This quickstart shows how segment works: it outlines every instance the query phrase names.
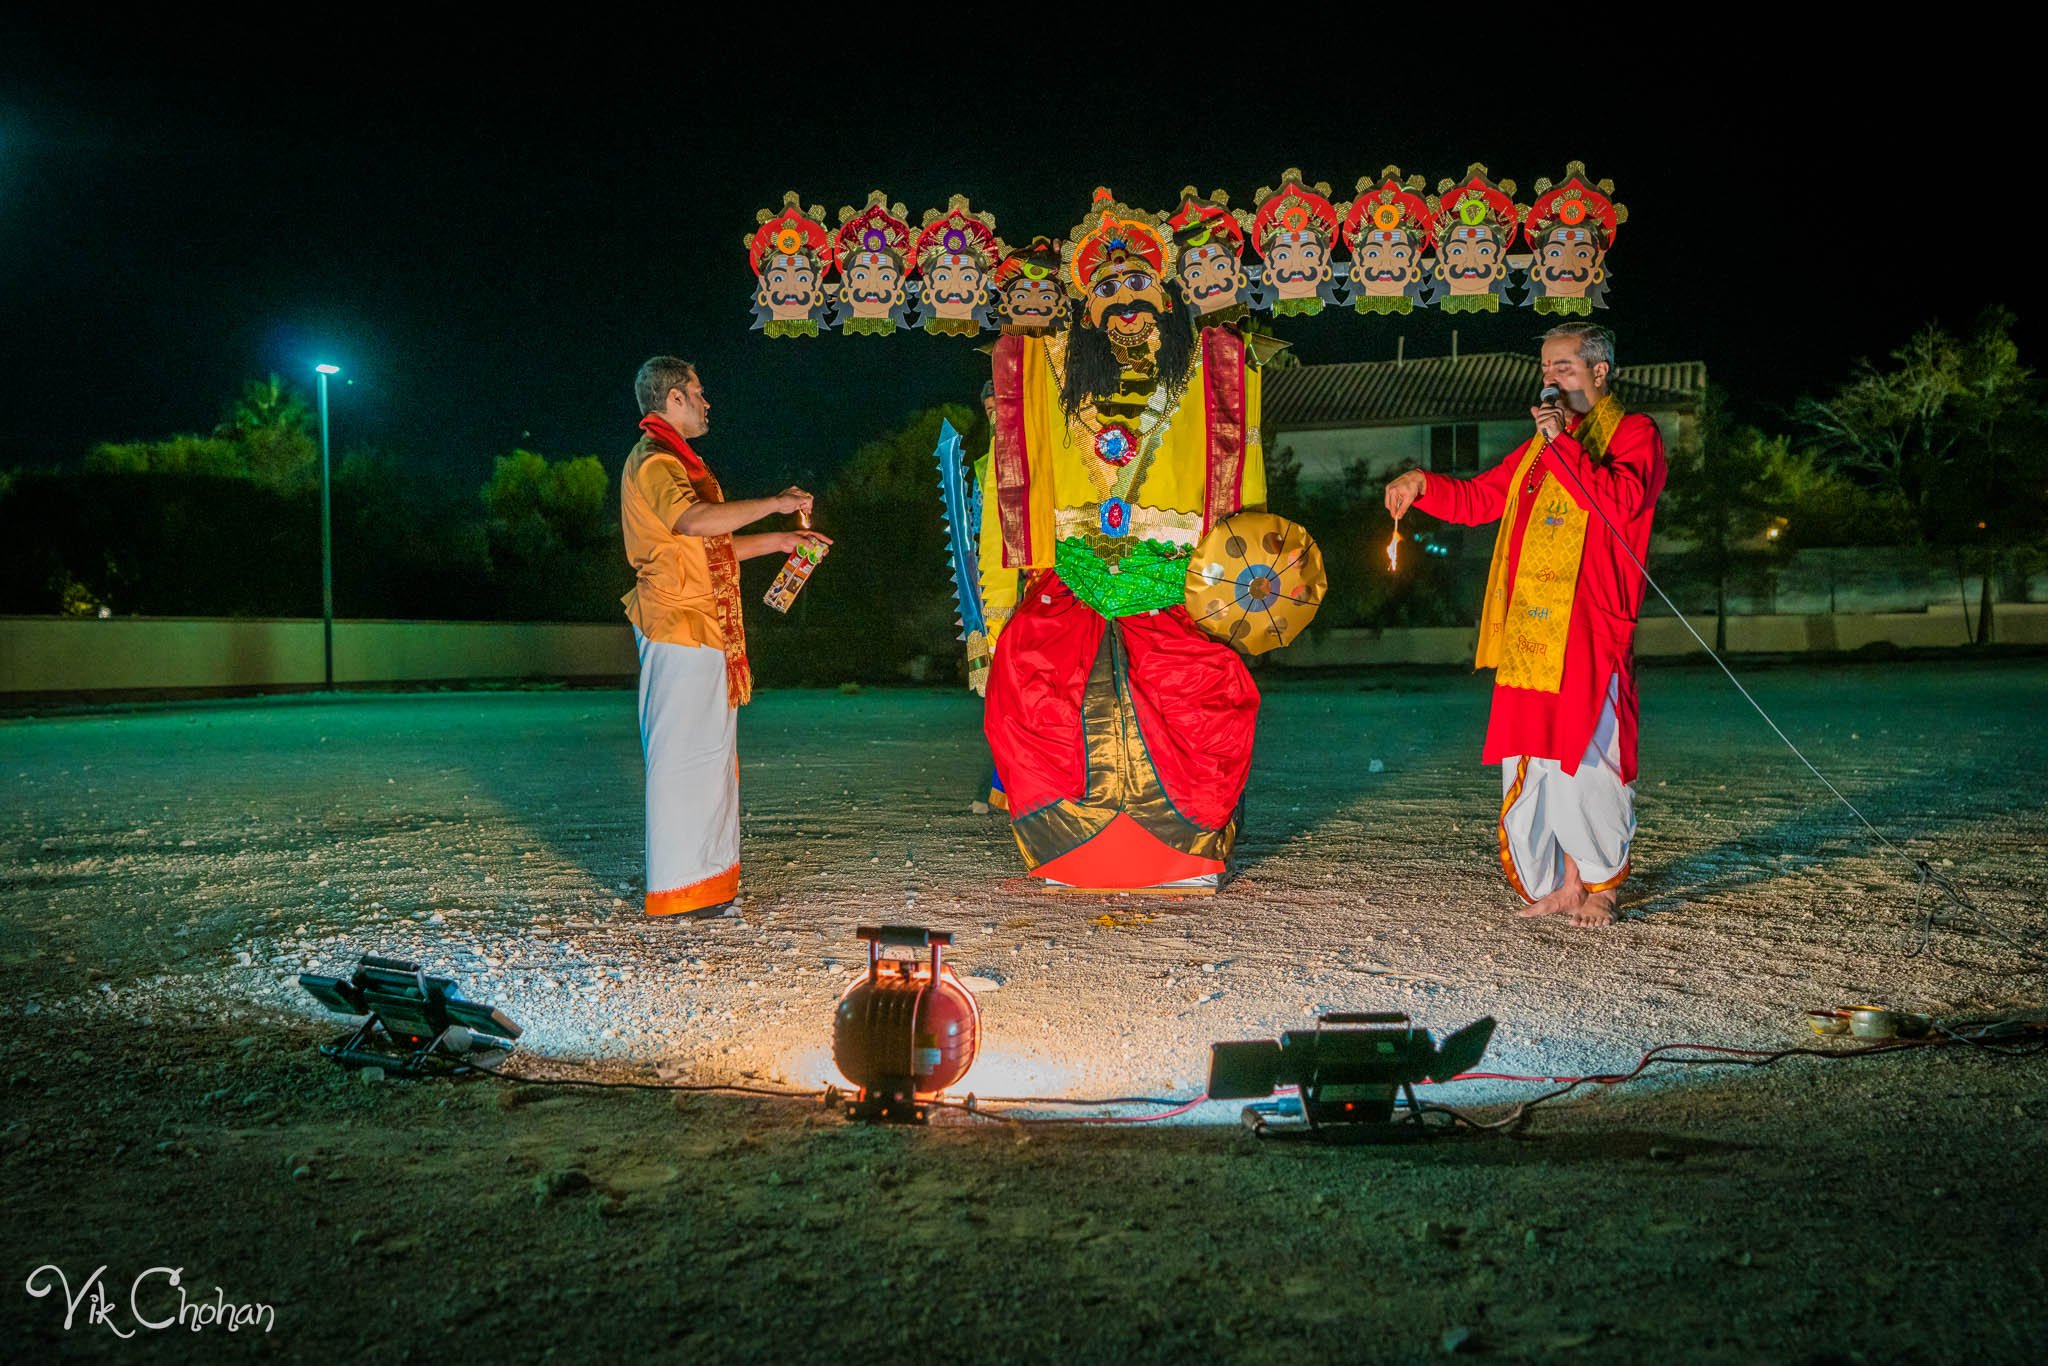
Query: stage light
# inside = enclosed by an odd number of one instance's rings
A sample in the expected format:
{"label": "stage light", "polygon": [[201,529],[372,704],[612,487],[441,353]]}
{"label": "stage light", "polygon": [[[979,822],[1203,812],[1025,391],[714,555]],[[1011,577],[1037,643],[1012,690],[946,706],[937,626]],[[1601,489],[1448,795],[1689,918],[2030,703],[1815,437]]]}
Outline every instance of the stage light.
{"label": "stage light", "polygon": [[454,1062],[474,1062],[478,1054],[508,1051],[523,1031],[497,1008],[460,998],[452,979],[429,976],[416,964],[365,955],[351,979],[301,973],[299,984],[335,1014],[367,1016],[354,1031],[319,1051],[348,1067],[373,1066],[401,1076],[414,1077],[446,1072]]}
{"label": "stage light", "polygon": [[1447,1037],[1440,1048],[1427,1032],[1413,1028],[1406,1013],[1332,1013],[1320,1017],[1314,1029],[1286,1033],[1277,1040],[1214,1043],[1207,1093],[1210,1100],[1262,1099],[1284,1084],[1297,1087],[1305,1128],[1320,1137],[1369,1138],[1392,1119],[1396,1092],[1405,1096],[1410,1114],[1418,1113],[1412,1085],[1425,1079],[1444,1081],[1477,1065],[1489,1042],[1496,1023],[1488,1016]]}
{"label": "stage light", "polygon": [[[951,944],[951,933],[904,926],[860,927],[855,934],[869,944],[867,971],[848,984],[835,1010],[833,1059],[842,1074],[860,1089],[858,1098],[847,1107],[850,1118],[899,1123],[921,1123],[927,1120],[930,1102],[965,1077],[975,1061],[979,1042],[979,1011],[972,994],[943,963],[943,948]],[[930,947],[930,961],[882,956],[883,947]]]}
{"label": "stage light", "polygon": [[340,373],[340,367],[330,364],[319,364],[314,367],[317,373],[324,375],[335,375]]}

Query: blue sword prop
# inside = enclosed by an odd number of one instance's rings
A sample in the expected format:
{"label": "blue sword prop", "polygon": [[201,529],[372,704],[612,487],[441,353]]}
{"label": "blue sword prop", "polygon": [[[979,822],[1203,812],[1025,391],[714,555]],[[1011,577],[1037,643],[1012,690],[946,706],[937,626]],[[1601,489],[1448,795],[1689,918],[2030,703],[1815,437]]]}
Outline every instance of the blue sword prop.
{"label": "blue sword prop", "polygon": [[961,437],[948,420],[942,419],[938,443],[934,453],[939,470],[944,515],[947,523],[949,559],[953,577],[961,640],[986,628],[980,594],[977,545],[980,525],[973,504],[978,501],[978,486],[969,494],[970,471],[963,457]]}

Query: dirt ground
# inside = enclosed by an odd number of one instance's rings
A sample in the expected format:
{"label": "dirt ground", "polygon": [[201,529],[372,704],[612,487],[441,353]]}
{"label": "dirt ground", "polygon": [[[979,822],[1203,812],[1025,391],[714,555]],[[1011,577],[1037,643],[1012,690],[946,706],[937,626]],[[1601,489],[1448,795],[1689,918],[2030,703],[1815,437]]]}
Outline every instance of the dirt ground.
{"label": "dirt ground", "polygon": [[[298,971],[345,972],[365,950],[416,958],[526,1026],[515,1067],[536,1075],[816,1088],[828,1082],[831,1003],[861,955],[853,925],[899,919],[954,930],[983,1013],[984,1057],[963,1087],[984,1096],[1198,1095],[1212,1040],[1269,1037],[1328,1010],[1403,1010],[1440,1032],[1487,1014],[1501,1022],[1487,1070],[1551,1075],[1628,1069],[1647,1046],[1680,1040],[1767,1049],[1805,1042],[1804,1009],[1874,999],[1955,1019],[2041,1011],[2043,976],[1992,936],[1946,925],[1917,956],[1912,868],[1872,844],[1715,673],[1647,671],[1636,874],[1622,925],[1598,933],[1515,919],[1492,857],[1499,778],[1477,764],[1485,688],[1464,675],[1388,674],[1269,684],[1236,882],[1207,901],[1044,897],[1023,882],[1004,826],[970,807],[984,765],[973,698],[938,692],[769,692],[742,717],[747,896],[734,919],[653,923],[639,915],[639,758],[629,695],[579,692],[367,696],[165,706],[0,721],[10,820],[0,835],[0,1268],[0,1335],[32,1358],[247,1353],[346,1363],[415,1360],[432,1351],[577,1361],[637,1352],[681,1360],[1077,1359],[1405,1360],[2040,1361],[2048,1344],[2048,1066],[1957,1047],[1852,1061],[1795,1058],[1768,1070],[1701,1069],[1543,1106],[1516,1135],[1341,1149],[1254,1139],[1221,1102],[1171,1124],[1080,1127],[1044,1103],[912,1130],[853,1126],[814,1101],[468,1082],[362,1080],[316,1055],[339,1026],[296,988]],[[2048,660],[1767,668],[1751,682],[1780,724],[1894,842],[1958,880],[2006,933],[2038,933],[2048,872]],[[180,1303],[159,1267],[177,1267],[190,1301],[270,1306],[257,1326],[150,1329]],[[1465,1081],[1430,1095],[1491,1119],[1537,1086]],[[64,1305],[100,1266],[109,1314]]]}

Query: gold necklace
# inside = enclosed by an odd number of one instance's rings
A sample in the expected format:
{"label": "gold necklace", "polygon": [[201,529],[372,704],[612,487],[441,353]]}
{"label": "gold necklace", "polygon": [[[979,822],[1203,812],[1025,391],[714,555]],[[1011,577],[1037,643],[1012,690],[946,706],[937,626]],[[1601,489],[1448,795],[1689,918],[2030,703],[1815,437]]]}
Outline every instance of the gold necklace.
{"label": "gold necklace", "polygon": [[[1075,415],[1072,425],[1080,427],[1083,439],[1073,442],[1094,458],[1081,462],[1101,500],[1117,499],[1128,501],[1132,491],[1139,487],[1168,429],[1170,416],[1167,385],[1155,379],[1151,391],[1134,417],[1103,417],[1093,395]],[[1048,345],[1046,354],[1056,387],[1064,389],[1064,347]],[[1119,379],[1143,381],[1145,373],[1123,368]]]}

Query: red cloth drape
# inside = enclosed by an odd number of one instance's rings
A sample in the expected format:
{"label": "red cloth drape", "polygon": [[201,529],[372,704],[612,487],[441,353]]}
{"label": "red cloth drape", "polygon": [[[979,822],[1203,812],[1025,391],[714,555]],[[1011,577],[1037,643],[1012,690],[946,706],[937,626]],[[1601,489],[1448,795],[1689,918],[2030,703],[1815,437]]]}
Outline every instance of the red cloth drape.
{"label": "red cloth drape", "polygon": [[[1169,799],[1184,818],[1203,828],[1220,829],[1231,819],[1248,779],[1259,699],[1256,686],[1235,650],[1196,628],[1183,607],[1119,618],[1115,624],[1128,664],[1128,684],[1142,742]],[[1045,572],[1032,581],[999,640],[988,687],[984,725],[1013,816],[1022,816],[1063,799],[1079,800],[1086,791],[1088,762],[1082,720],[1084,693],[1111,624],[1081,602],[1053,575]]]}

